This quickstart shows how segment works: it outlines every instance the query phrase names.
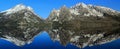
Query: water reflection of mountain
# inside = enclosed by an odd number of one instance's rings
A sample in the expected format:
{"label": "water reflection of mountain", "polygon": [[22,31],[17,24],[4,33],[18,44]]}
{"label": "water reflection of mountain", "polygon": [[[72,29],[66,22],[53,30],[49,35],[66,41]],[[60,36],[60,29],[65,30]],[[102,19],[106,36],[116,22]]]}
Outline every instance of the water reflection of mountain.
{"label": "water reflection of mountain", "polygon": [[[80,30],[76,30],[72,27],[63,27],[61,26],[57,28],[51,27],[51,30],[50,28],[46,28],[46,29],[42,27],[38,27],[30,26],[32,27],[28,26],[16,26],[18,27],[12,26],[7,27],[5,26],[1,26],[0,29],[0,36],[1,38],[9,41],[19,46],[20,46],[31,43],[35,36],[39,34],[39,32],[46,31],[47,31],[53,41],[59,41],[62,45],[66,45],[70,43],[71,44],[78,46],[76,47],[80,47],[82,48],[87,46],[91,46],[95,45],[102,44],[113,41],[114,40],[119,39],[120,34],[119,33],[120,31],[119,30],[120,28],[117,26],[111,26],[97,27],[98,26],[94,27],[96,26],[90,28],[88,27],[83,27],[78,29]],[[72,28],[70,29],[65,29],[67,28]]]}
{"label": "water reflection of mountain", "polygon": [[[91,46],[98,45],[113,41],[114,40],[119,39],[120,33],[119,28],[120,30],[120,12],[113,10],[109,8],[99,6],[87,5],[86,5],[82,3],[76,5],[71,8],[68,8],[64,6],[58,10],[53,10],[50,15],[46,20],[43,19],[38,17],[38,15],[36,15],[30,7],[27,7],[23,5],[18,5],[13,8],[10,9],[6,11],[0,13],[0,38],[11,42],[19,46],[23,46],[23,45],[31,43],[35,36],[39,34],[40,32],[44,31],[48,32],[52,40],[56,41],[56,40],[60,42],[62,45],[66,45],[69,44],[69,43],[81,48],[88,46]],[[21,8],[22,9],[20,9],[17,8]],[[19,9],[18,10],[17,10],[15,9]]]}
{"label": "water reflection of mountain", "polygon": [[0,36],[1,38],[9,41],[19,46],[20,46],[24,45],[28,43],[28,44],[31,43],[35,35],[36,36],[38,34],[40,34],[38,33],[44,30],[37,28],[39,27],[33,27],[21,26],[25,28],[16,27],[10,26],[8,27],[3,27],[1,28],[0,26],[0,33],[1,31]]}
{"label": "water reflection of mountain", "polygon": [[59,42],[63,45],[68,45],[66,44],[70,43],[79,47],[83,48],[83,47],[95,45],[102,44],[113,41],[114,40],[118,39],[120,34],[119,33],[119,27],[111,27],[113,26],[109,27],[111,26],[107,27],[103,26],[105,27],[100,27],[86,28],[81,28],[81,29],[76,31],[76,29],[75,31],[73,27],[72,26],[70,30],[67,29],[67,30],[61,27],[60,29],[52,29],[48,31],[52,39],[54,40],[61,41]]}
{"label": "water reflection of mountain", "polygon": [[1,38],[9,41],[19,46],[20,46],[31,43],[35,36],[39,34],[39,32],[45,31],[46,30],[50,36],[52,40],[57,41],[59,41],[62,45],[66,45],[70,43],[71,44],[75,45],[79,47],[83,47],[95,45],[102,44],[113,41],[114,40],[118,39],[120,35],[119,33],[120,31],[119,32],[119,27],[115,26],[117,27],[101,27],[85,28],[81,28],[81,29],[77,31],[73,29],[68,30],[67,28],[67,30],[61,27],[59,28],[61,29],[53,29],[53,28],[48,30],[38,27],[29,27],[25,26],[13,27],[14,26],[6,27],[2,27],[4,26],[0,27],[0,33],[1,31],[0,36]]}

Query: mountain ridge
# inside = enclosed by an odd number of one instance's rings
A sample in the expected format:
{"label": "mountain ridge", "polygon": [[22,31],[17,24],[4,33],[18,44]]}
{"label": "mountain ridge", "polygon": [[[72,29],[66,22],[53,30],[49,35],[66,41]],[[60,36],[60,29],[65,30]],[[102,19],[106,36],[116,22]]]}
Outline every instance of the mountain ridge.
{"label": "mountain ridge", "polygon": [[[83,3],[79,3],[75,5],[70,8],[68,8],[71,14],[76,15],[89,16],[97,16],[101,17],[104,16],[104,12],[106,14],[112,15],[116,15],[120,14],[120,12],[117,11],[110,8],[105,7],[101,6],[97,6],[90,4],[87,5]],[[53,13],[53,12],[54,11],[55,11],[54,14],[55,12],[57,15],[55,16],[59,16],[59,14],[60,10],[54,10],[53,11],[50,13]],[[49,19],[50,15],[49,17],[46,19]],[[64,7],[64,6],[63,5],[63,7]],[[66,6],[66,8],[67,8],[67,7]]]}
{"label": "mountain ridge", "polygon": [[[118,39],[119,35],[119,33],[116,33],[118,34],[117,37],[115,36],[116,34],[112,33],[108,33],[111,28],[113,29],[114,26],[120,26],[120,12],[118,12],[109,8],[98,6],[91,5],[87,5],[83,3],[79,3],[74,6],[70,7],[72,8],[66,8],[68,7],[64,6],[57,10],[55,9],[52,11],[51,12],[49,16],[46,20],[44,20],[34,13],[34,11],[29,6],[25,6],[21,4],[19,4],[14,7],[2,12],[0,12],[0,27],[4,27],[6,28],[2,30],[0,30],[3,33],[0,33],[0,36],[9,41],[14,43],[15,44],[19,46],[30,43],[27,41],[31,41],[35,35],[36,35],[40,32],[38,31],[44,31],[42,30],[48,31],[49,34],[53,40],[57,40],[61,42],[61,44],[65,45],[69,43],[73,43],[72,44],[82,48],[87,46],[91,44],[92,45],[104,43],[114,40],[114,38],[116,39]],[[106,38],[108,37],[111,36],[109,37],[113,36],[115,37],[110,39]],[[8,30],[10,31],[4,31],[8,27],[9,27]],[[10,40],[10,39],[14,39],[15,40]],[[19,31],[20,29],[20,32],[16,32]],[[102,40],[100,41],[97,41],[98,40]],[[12,29],[14,31],[11,31]],[[105,31],[106,29],[107,31],[107,32]],[[14,27],[16,28],[11,28]],[[89,32],[92,31],[94,32]],[[85,42],[84,40],[85,37]],[[101,41],[103,41],[105,42],[102,42]],[[98,43],[100,42],[101,42],[102,43]],[[9,30],[10,28],[11,30]],[[104,36],[105,38],[103,38]],[[79,41],[80,40],[82,41]],[[95,42],[97,43],[94,43]]]}

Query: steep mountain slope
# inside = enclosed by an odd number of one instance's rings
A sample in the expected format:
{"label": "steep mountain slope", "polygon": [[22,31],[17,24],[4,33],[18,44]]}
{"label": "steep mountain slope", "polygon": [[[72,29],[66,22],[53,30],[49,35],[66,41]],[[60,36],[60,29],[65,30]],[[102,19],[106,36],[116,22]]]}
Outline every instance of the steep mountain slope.
{"label": "steep mountain slope", "polygon": [[39,23],[43,23],[43,19],[39,18],[33,11],[32,8],[25,6],[21,4],[18,5],[12,8],[7,10],[0,13],[0,18],[1,16],[0,21],[1,24],[0,25],[8,25],[6,26],[11,25],[29,25],[27,26],[35,25],[39,25]]}

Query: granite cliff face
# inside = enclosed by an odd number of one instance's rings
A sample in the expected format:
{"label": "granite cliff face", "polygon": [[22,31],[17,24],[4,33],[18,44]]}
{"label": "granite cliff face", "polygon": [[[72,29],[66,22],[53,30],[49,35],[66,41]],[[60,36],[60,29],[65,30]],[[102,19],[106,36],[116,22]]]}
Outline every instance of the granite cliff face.
{"label": "granite cliff face", "polygon": [[87,46],[91,46],[101,44],[107,43],[120,38],[120,30],[119,32],[120,26],[120,12],[114,10],[106,7],[100,6],[91,5],[87,5],[83,3],[80,3],[73,6],[71,8],[67,8],[66,6],[61,7],[60,10],[55,10],[55,9],[50,13],[49,17],[45,20],[41,18],[37,15],[34,12],[31,7],[25,6],[21,4],[18,5],[12,8],[2,12],[0,12],[0,38],[3,39],[7,40],[19,46],[23,46],[23,45],[31,43],[35,36],[39,34],[40,32],[44,31],[48,32],[52,40],[57,41],[61,41],[59,42],[63,45],[67,45],[69,43],[81,48],[83,48]]}

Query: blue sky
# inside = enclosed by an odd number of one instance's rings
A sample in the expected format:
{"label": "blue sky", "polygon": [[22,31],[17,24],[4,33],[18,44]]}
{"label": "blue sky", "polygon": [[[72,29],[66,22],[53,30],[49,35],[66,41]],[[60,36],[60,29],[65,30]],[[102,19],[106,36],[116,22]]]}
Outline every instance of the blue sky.
{"label": "blue sky", "polygon": [[116,10],[120,11],[120,0],[0,0],[0,11],[3,11],[13,7],[18,4],[22,4],[21,3],[27,6],[29,6],[33,8],[34,12],[43,18],[47,18],[52,10],[53,8],[58,9],[62,6],[65,5],[68,7],[70,7],[80,2],[82,2],[86,4],[90,4],[104,6],[111,8],[115,10]]}

